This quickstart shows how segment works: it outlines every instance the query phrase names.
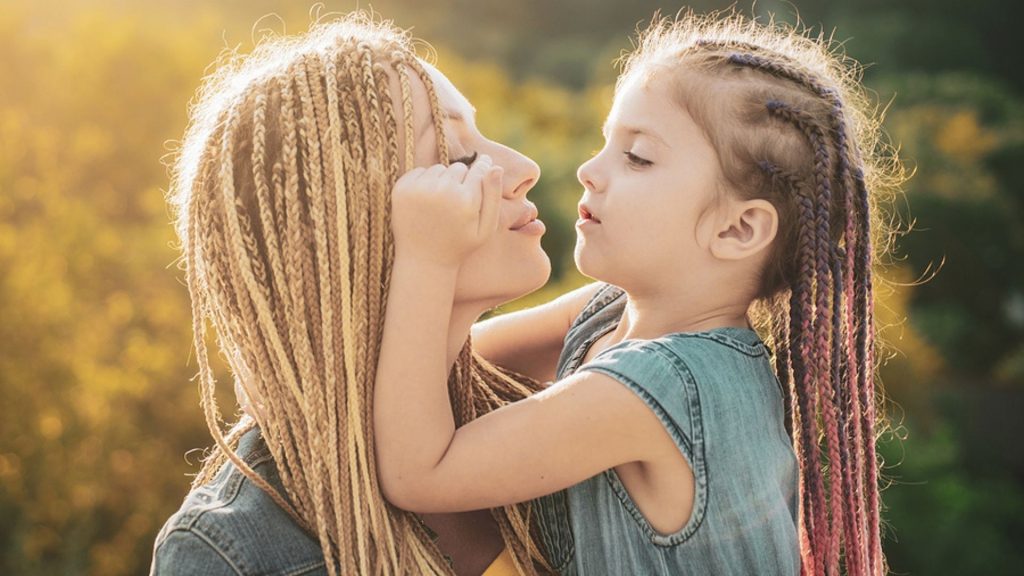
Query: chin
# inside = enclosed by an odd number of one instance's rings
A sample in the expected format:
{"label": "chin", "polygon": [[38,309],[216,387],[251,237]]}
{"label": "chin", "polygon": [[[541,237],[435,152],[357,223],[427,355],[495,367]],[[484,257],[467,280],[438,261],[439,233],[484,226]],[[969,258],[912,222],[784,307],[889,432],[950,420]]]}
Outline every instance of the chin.
{"label": "chin", "polygon": [[529,254],[521,254],[513,260],[492,260],[484,267],[463,268],[460,272],[457,284],[455,301],[459,304],[477,303],[482,310],[487,310],[534,292],[546,284],[551,274],[551,266],[549,258],[545,252],[539,248]]}
{"label": "chin", "polygon": [[499,302],[495,303],[494,306],[525,296],[541,288],[548,282],[551,272],[551,266],[549,258],[543,251],[538,249],[536,254],[531,255],[528,259],[518,262],[516,266],[509,268],[515,273],[507,275],[503,286],[504,290]]}
{"label": "chin", "polygon": [[606,258],[602,258],[600,253],[593,249],[577,243],[574,253],[574,262],[578,271],[587,278],[621,287],[630,284],[630,271],[636,272],[635,262],[612,261]]}
{"label": "chin", "polygon": [[535,256],[529,267],[530,275],[524,274],[523,281],[525,287],[521,294],[515,297],[524,296],[541,288],[548,283],[551,273],[551,264],[548,255],[542,250],[538,250],[538,255]]}
{"label": "chin", "polygon": [[600,269],[595,260],[594,254],[578,241],[574,250],[574,262],[579,272],[585,276],[599,281]]}

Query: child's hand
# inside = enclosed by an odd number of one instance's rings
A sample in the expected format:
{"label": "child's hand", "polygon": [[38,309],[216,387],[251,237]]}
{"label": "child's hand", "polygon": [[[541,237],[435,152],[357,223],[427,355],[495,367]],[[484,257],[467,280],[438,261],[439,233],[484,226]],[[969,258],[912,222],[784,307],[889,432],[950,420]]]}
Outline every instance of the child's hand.
{"label": "child's hand", "polygon": [[392,197],[392,227],[395,239],[396,257],[417,259],[457,268],[466,256],[484,243],[495,232],[498,222],[499,202],[502,195],[502,168],[493,166],[490,156],[482,155],[469,167],[459,162],[446,167],[440,164],[425,168],[415,168],[404,175],[396,182]]}

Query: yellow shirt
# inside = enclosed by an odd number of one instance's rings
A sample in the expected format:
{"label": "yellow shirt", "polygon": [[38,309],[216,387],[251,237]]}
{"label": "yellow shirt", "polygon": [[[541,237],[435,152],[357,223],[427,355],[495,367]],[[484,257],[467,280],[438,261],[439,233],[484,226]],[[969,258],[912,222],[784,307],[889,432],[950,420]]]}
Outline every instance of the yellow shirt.
{"label": "yellow shirt", "polygon": [[481,576],[519,576],[507,548],[503,548],[502,552],[499,555],[487,568]]}

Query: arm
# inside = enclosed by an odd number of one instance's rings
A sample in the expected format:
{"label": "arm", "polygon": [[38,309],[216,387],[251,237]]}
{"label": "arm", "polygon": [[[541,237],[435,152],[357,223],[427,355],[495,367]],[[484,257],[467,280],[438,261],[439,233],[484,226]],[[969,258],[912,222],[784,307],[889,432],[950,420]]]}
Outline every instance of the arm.
{"label": "arm", "polygon": [[[654,413],[636,395],[606,375],[586,372],[572,377],[535,396],[503,408],[456,429],[448,395],[447,380],[449,366],[446,345],[459,259],[485,240],[489,219],[494,217],[490,205],[501,186],[472,172],[486,170],[474,164],[459,192],[437,192],[439,172],[425,172],[417,185],[415,177],[395,185],[393,220],[396,250],[375,391],[374,416],[377,463],[380,483],[385,496],[396,505],[416,512],[443,512],[487,508],[519,502],[562,489],[622,463],[650,459],[672,441]],[[443,220],[448,224],[441,228],[420,224]],[[473,185],[480,200],[471,201]],[[459,202],[471,208],[452,206]],[[460,218],[473,223],[464,226]]]}
{"label": "arm", "polygon": [[[402,472],[388,471],[381,465],[380,481],[385,497],[400,508],[422,513],[452,512],[497,507],[525,501],[572,486],[603,471],[628,462],[651,461],[666,454],[666,446],[674,450],[671,439],[652,411],[634,394],[621,384],[602,374],[584,372],[573,376],[531,397],[483,416],[454,431],[450,418],[424,412],[420,416],[434,416],[434,422],[414,437],[409,431],[410,442],[404,455],[392,454],[405,461]],[[425,446],[429,442],[434,446],[428,457],[414,446]],[[378,454],[397,447],[378,444]],[[443,393],[444,385],[424,386]]]}
{"label": "arm", "polygon": [[554,381],[556,365],[567,333],[573,321],[601,286],[595,282],[576,289],[544,304],[535,307],[498,316],[474,325],[472,331],[474,349],[483,357],[493,363],[542,382]]}

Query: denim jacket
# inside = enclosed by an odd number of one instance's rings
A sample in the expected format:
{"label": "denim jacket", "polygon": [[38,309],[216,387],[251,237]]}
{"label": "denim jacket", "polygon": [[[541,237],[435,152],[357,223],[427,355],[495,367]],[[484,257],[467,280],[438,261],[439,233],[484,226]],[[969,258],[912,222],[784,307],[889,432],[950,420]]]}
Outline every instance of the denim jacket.
{"label": "denim jacket", "polygon": [[[217,576],[224,575],[310,576],[327,574],[323,553],[318,541],[302,529],[264,492],[240,472],[233,464],[229,463],[207,484],[191,491],[180,508],[165,524],[157,536],[150,576],[193,575]],[[242,435],[237,452],[244,461],[281,493],[284,493],[277,469],[257,427]]]}
{"label": "denim jacket", "polygon": [[606,285],[595,296],[570,328],[558,367],[559,379],[578,371],[595,371],[616,379],[643,400],[658,417],[695,474],[694,509],[688,522],[674,534],[660,534],[647,522],[613,469],[537,501],[542,535],[552,565],[564,575],[660,574],[745,575],[794,575],[800,572],[798,533],[798,462],[785,429],[782,393],[768,359],[767,350],[754,331],[729,327],[696,333],[676,333],[652,340],[627,340],[606,349],[581,367],[582,359],[594,341],[616,327],[627,301],[622,290]]}

